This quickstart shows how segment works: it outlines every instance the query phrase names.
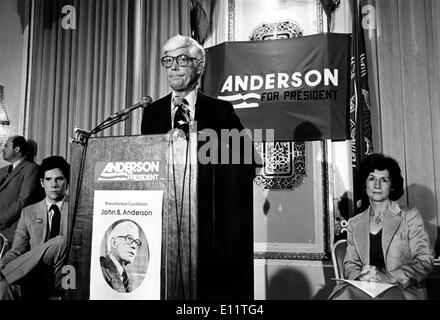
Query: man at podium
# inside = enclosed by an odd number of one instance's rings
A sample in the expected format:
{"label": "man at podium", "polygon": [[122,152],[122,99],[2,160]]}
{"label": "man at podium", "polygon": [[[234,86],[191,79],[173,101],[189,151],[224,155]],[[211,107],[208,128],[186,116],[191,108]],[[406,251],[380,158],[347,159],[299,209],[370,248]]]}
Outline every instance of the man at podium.
{"label": "man at podium", "polygon": [[[201,164],[199,156],[198,175],[198,218],[199,222],[198,235],[198,247],[197,299],[253,299],[253,185],[254,167],[250,165],[236,164]],[[199,131],[212,128],[219,138],[222,132],[235,129],[241,132],[244,128],[230,102],[207,96],[198,90],[197,85],[205,67],[205,52],[202,46],[190,37],[176,35],[168,40],[163,48],[161,62],[166,72],[171,93],[153,103],[144,109],[141,127],[141,134],[166,134],[172,129],[180,129],[187,133],[190,124]],[[230,149],[237,150],[233,145],[231,148],[219,145],[221,152],[228,152],[227,158],[231,159]],[[241,135],[246,144],[252,141]]]}

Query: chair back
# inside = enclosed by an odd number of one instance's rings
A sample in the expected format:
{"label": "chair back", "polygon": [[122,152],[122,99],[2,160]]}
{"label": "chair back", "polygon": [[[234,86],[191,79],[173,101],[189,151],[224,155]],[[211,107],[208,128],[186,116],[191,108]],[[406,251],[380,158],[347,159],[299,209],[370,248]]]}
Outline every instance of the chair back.
{"label": "chair back", "polygon": [[7,239],[4,235],[0,233],[0,258],[2,257],[5,252],[6,252],[9,245],[9,243]]}
{"label": "chair back", "polygon": [[333,244],[331,252],[332,256],[333,265],[335,274],[335,278],[340,279],[344,279],[344,266],[343,262],[345,257],[347,246],[347,240],[343,239],[342,239]]}

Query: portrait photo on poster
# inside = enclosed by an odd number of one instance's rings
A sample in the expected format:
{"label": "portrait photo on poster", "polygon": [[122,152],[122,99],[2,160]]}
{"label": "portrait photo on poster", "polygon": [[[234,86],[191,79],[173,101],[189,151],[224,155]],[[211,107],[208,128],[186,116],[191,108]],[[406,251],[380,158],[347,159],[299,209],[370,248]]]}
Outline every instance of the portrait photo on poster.
{"label": "portrait photo on poster", "polygon": [[128,219],[121,219],[112,223],[106,231],[102,239],[100,248],[99,263],[105,281],[115,292],[126,293],[131,292],[137,289],[142,283],[148,271],[150,256],[148,240],[142,228],[135,221]]}

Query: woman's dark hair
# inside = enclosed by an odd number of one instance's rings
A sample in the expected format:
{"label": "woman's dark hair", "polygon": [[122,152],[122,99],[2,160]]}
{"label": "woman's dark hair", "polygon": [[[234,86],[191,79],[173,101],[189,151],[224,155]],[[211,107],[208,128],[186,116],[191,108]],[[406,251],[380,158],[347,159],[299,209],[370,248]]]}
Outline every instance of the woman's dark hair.
{"label": "woman's dark hair", "polygon": [[391,183],[391,187],[389,196],[390,200],[394,201],[399,199],[404,193],[403,186],[403,178],[401,174],[401,170],[396,160],[392,158],[379,153],[375,153],[367,156],[362,160],[358,174],[358,182],[359,190],[362,195],[362,199],[367,199],[365,187],[367,178],[372,171],[373,173],[375,169],[380,170],[388,170],[389,172]]}
{"label": "woman's dark hair", "polygon": [[50,157],[43,159],[43,160],[39,168],[39,179],[43,179],[45,175],[45,172],[54,169],[59,169],[63,174],[66,179],[67,183],[69,183],[70,177],[70,166],[69,164],[63,157],[59,156],[50,156]]}

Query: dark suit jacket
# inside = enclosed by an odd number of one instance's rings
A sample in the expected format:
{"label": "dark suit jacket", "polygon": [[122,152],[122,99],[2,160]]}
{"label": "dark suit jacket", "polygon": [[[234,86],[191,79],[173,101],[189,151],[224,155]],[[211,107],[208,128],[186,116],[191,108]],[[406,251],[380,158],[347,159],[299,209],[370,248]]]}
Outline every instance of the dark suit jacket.
{"label": "dark suit jacket", "polygon": [[[254,167],[250,165],[208,165],[198,165],[198,221],[199,229],[197,299],[253,299],[253,187]],[[197,96],[195,115],[198,131],[209,128],[214,130],[219,134],[221,129],[235,129],[242,130],[243,127],[230,102],[225,101],[210,97],[199,92]],[[166,134],[171,128],[171,93],[153,103],[144,110],[142,125],[142,134]]]}
{"label": "dark suit jacket", "polygon": [[[12,241],[21,210],[26,206],[35,203],[44,198],[44,193],[40,185],[38,177],[38,166],[34,163],[26,160],[22,160],[6,179],[4,183],[0,185],[0,232],[6,236],[8,240]],[[7,166],[0,169],[0,177],[3,177],[9,166]]]}
{"label": "dark suit jacket", "polygon": [[[118,292],[126,292],[121,279],[121,276],[118,271],[114,263],[111,259],[109,255],[108,255],[104,257],[100,257],[100,263],[102,272],[105,280],[111,288]],[[132,292],[132,284],[129,278],[129,288],[128,292]]]}
{"label": "dark suit jacket", "polygon": [[[25,207],[23,210],[16,229],[13,243],[11,249],[6,253],[2,259],[6,264],[15,259],[19,256],[42,244],[46,241],[48,233],[48,226],[47,211],[45,199],[35,204]],[[68,208],[69,206],[68,201],[65,201],[61,214],[60,231],[60,235],[67,236],[68,218]]]}

